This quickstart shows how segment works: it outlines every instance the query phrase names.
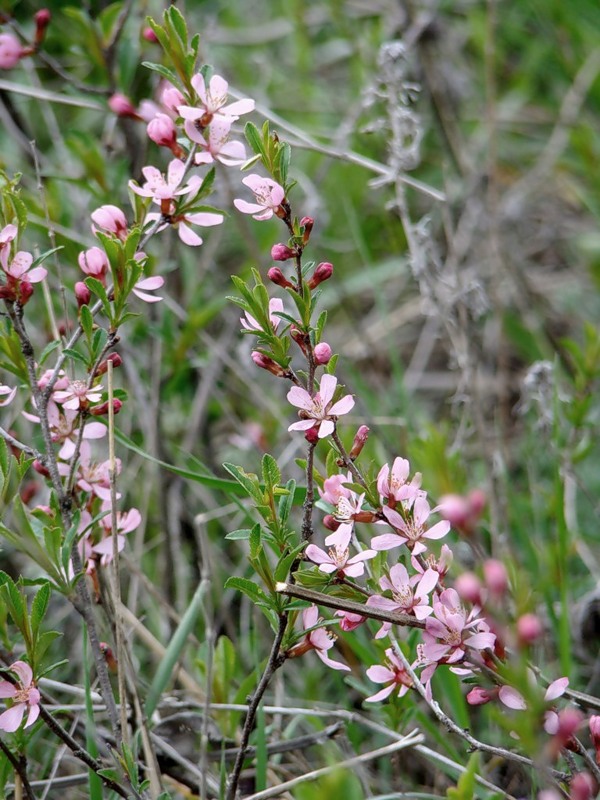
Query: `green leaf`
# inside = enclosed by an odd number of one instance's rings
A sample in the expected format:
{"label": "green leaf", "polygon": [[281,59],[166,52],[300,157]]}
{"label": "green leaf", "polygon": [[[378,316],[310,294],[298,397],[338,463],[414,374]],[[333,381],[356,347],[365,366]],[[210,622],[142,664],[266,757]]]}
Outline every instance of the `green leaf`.
{"label": "green leaf", "polygon": [[251,529],[239,529],[229,533],[225,537],[225,539],[230,540],[246,540],[250,539]]}
{"label": "green leaf", "polygon": [[251,122],[247,122],[244,128],[244,133],[249,145],[255,154],[264,158],[265,151],[261,135],[256,126]]}
{"label": "green leaf", "polygon": [[271,605],[267,596],[263,590],[259,586],[249,579],[238,577],[229,577],[225,584],[225,588],[231,588],[243,592],[254,604],[262,604]]}
{"label": "green leaf", "polygon": [[292,508],[296,487],[296,482],[292,479],[289,480],[285,487],[287,494],[282,495],[279,502],[278,511],[279,518],[282,524],[286,523]]}
{"label": "green leaf", "polygon": [[250,559],[252,560],[257,559],[262,549],[261,540],[261,527],[258,523],[253,526],[249,539],[250,551]]}
{"label": "green leaf", "polygon": [[304,541],[290,552],[279,560],[274,572],[274,577],[276,582],[284,582],[287,580],[290,569],[298,556],[305,547],[307,543]]}
{"label": "green leaf", "polygon": [[88,359],[83,355],[76,350],[68,348],[63,351],[63,355],[69,358],[82,364],[87,367],[88,365]]}
{"label": "green leaf", "polygon": [[262,471],[263,481],[267,487],[273,487],[278,485],[281,480],[281,474],[277,463],[274,457],[269,454],[264,454],[262,461]]}
{"label": "green leaf", "polygon": [[229,463],[224,463],[223,466],[238,482],[245,490],[249,496],[250,496],[260,503],[263,498],[258,479],[256,475],[252,473],[247,473],[241,468]]}
{"label": "green leaf", "polygon": [[51,594],[50,584],[47,581],[37,592],[32,602],[30,617],[32,634],[33,634],[34,644],[38,635],[39,629],[47,610]]}

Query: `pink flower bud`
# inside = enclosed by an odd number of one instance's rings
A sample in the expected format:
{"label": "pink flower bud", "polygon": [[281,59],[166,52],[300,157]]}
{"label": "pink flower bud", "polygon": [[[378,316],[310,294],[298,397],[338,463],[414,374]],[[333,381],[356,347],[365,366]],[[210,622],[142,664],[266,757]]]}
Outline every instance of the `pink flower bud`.
{"label": "pink flower bud", "polygon": [[465,497],[457,494],[449,494],[441,497],[439,501],[438,508],[441,515],[450,522],[451,526],[457,530],[463,532],[467,529],[470,529],[470,510],[468,502]]}
{"label": "pink flower bud", "polygon": [[600,766],[600,715],[592,715],[589,720],[589,727],[593,745],[596,753],[596,761]]}
{"label": "pink flower bud", "polygon": [[[109,412],[110,405],[109,401],[105,401],[105,402],[97,406],[89,408],[89,414],[96,416],[103,416],[108,414]],[[121,400],[114,398],[113,401],[113,413],[118,414],[121,409],[123,404]]]}
{"label": "pink flower bud", "polygon": [[300,220],[300,225],[303,229],[303,240],[303,244],[307,244],[310,238],[311,233],[314,225],[314,219],[310,217],[306,216]]}
{"label": "pink flower bud", "polygon": [[314,353],[314,360],[317,365],[323,365],[327,364],[330,360],[332,355],[332,351],[330,346],[325,342],[321,342],[315,346],[313,353]]}
{"label": "pink flower bud", "polygon": [[481,605],[481,592],[482,586],[478,577],[473,572],[464,572],[457,577],[454,587],[459,596],[464,600],[474,605]]}
{"label": "pink flower bud", "polygon": [[366,617],[350,612],[339,610],[335,612],[336,616],[340,617],[339,625],[342,630],[347,631],[352,631],[366,621]]}
{"label": "pink flower bud", "polygon": [[165,82],[164,87],[160,92],[158,99],[162,106],[175,116],[179,116],[178,107],[185,104],[185,99],[179,90],[170,83]]}
{"label": "pink flower bud", "polygon": [[89,305],[91,298],[91,293],[87,286],[82,281],[77,281],[74,288],[76,300],[80,309],[84,305]]}
{"label": "pink flower bud", "polygon": [[98,367],[96,372],[96,376],[100,376],[107,372],[108,368],[108,362],[112,362],[113,368],[117,368],[121,366],[123,362],[121,356],[117,353],[110,353],[105,360],[100,363]]}
{"label": "pink flower bud", "polygon": [[481,489],[472,489],[468,495],[468,499],[472,515],[477,519],[479,519],[487,503],[487,498],[485,492]]}
{"label": "pink flower bud", "polygon": [[598,789],[597,783],[589,772],[580,772],[573,776],[569,786],[570,794],[570,800],[592,800],[596,797]]}
{"label": "pink flower bud", "polygon": [[295,256],[295,251],[286,245],[281,243],[279,243],[272,246],[271,253],[271,258],[275,261],[287,261]]}
{"label": "pink flower bud", "polygon": [[151,43],[158,43],[158,38],[155,33],[153,29],[149,27],[145,27],[142,32],[142,37],[147,41]]}
{"label": "pink flower bud", "polygon": [[326,529],[333,531],[337,531],[341,523],[331,514],[327,514],[323,520],[323,524]]}
{"label": "pink flower bud", "polygon": [[115,93],[108,99],[108,105],[111,111],[120,117],[139,119],[137,111],[127,96],[121,93]]}
{"label": "pink flower bud", "polygon": [[35,44],[38,48],[42,43],[44,39],[46,31],[51,19],[51,13],[49,9],[44,8],[39,10],[34,16],[36,26],[35,39]]}
{"label": "pink flower bud", "polygon": [[177,129],[172,119],[167,114],[159,113],[147,124],[147,133],[150,139],[160,146],[167,147],[173,151],[177,150],[182,151],[177,142]]}
{"label": "pink flower bud", "polygon": [[286,279],[282,271],[278,267],[274,267],[269,269],[267,273],[267,277],[275,284],[280,286],[284,288],[294,288],[294,285],[290,281]]}
{"label": "pink flower bud", "polygon": [[484,705],[494,699],[498,692],[498,689],[487,690],[482,687],[476,686],[466,696],[467,703],[473,706]]}
{"label": "pink flower bud", "polygon": [[539,639],[543,633],[543,627],[540,618],[530,612],[521,616],[517,621],[516,625],[518,638],[521,645],[528,645]]}
{"label": "pink flower bud", "polygon": [[286,375],[286,371],[272,359],[257,351],[253,351],[251,355],[252,360],[257,366],[270,372],[278,377],[283,377]]}
{"label": "pink flower bud", "polygon": [[368,438],[370,429],[365,425],[361,425],[355,435],[349,455],[351,460],[355,460],[360,454]]}
{"label": "pink flower bud", "polygon": [[41,475],[47,478],[50,478],[50,472],[40,460],[36,459],[32,462],[33,469]]}
{"label": "pink flower bud", "polygon": [[308,335],[299,330],[295,325],[291,325],[289,331],[290,336],[296,343],[301,349],[304,354],[308,356],[307,349],[307,345],[309,341]]}
{"label": "pink flower bud", "polygon": [[312,277],[307,281],[308,285],[311,290],[315,288],[321,283],[329,279],[333,273],[333,265],[328,262],[322,262],[316,267]]}
{"label": "pink flower bud", "polygon": [[491,594],[499,598],[503,596],[506,592],[508,587],[508,577],[504,563],[494,559],[489,559],[484,562],[483,567],[484,577],[486,585]]}
{"label": "pink flower bud", "polygon": [[[123,211],[119,208],[113,205],[104,205],[95,210],[91,215],[92,222],[104,231],[115,235],[122,240],[125,240],[127,236],[127,220]],[[92,228],[95,233],[96,229],[93,224]]]}
{"label": "pink flower bud", "polygon": [[0,34],[0,69],[11,69],[15,67],[24,53],[20,42],[17,37],[10,33]]}
{"label": "pink flower bud", "polygon": [[304,437],[309,444],[316,445],[319,441],[319,435],[318,437],[319,430],[319,426],[314,426],[305,432]]}
{"label": "pink flower bud", "polygon": [[105,285],[105,277],[109,269],[109,263],[106,254],[101,248],[95,246],[80,253],[78,257],[78,262],[80,267],[84,273],[99,280]]}
{"label": "pink flower bud", "polygon": [[25,280],[20,280],[18,288],[16,294],[16,299],[22,307],[28,302],[32,295],[34,291],[33,285],[29,281]]}

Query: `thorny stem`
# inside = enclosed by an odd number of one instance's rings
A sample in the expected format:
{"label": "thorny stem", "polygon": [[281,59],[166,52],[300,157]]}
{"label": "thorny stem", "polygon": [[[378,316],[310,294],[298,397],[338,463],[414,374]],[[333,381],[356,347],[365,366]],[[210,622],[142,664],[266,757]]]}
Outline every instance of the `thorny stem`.
{"label": "thorny stem", "polygon": [[35,796],[27,778],[26,765],[20,757],[16,757],[8,747],[4,743],[0,738],[0,749],[9,761],[15,772],[15,785],[19,779],[23,789],[28,800],[35,800]]}
{"label": "thorny stem", "polygon": [[287,613],[279,614],[279,625],[264,672],[249,704],[247,713],[243,728],[239,750],[232,772],[228,780],[225,800],[235,800],[239,779],[246,754],[250,734],[253,728],[256,715],[260,702],[274,673],[284,662],[285,656],[280,653],[280,648],[287,625],[288,617]]}

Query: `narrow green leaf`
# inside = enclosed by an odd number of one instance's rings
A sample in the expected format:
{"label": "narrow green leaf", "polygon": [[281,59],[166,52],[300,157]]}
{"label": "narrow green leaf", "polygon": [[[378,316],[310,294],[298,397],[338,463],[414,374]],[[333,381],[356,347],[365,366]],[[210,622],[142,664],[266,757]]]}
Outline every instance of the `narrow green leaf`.
{"label": "narrow green leaf", "polygon": [[40,587],[32,602],[30,618],[31,622],[31,626],[34,642],[37,638],[40,626],[45,616],[51,594],[50,583],[46,583]]}

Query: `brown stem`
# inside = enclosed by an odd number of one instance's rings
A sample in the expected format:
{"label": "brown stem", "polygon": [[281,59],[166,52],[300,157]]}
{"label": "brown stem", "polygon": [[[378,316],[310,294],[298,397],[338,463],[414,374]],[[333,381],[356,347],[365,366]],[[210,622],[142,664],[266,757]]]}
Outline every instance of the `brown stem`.
{"label": "brown stem", "polygon": [[0,738],[0,749],[7,758],[21,782],[24,791],[28,800],[35,800],[35,796],[27,778],[26,763],[21,757],[16,757],[8,747],[4,743]]}

